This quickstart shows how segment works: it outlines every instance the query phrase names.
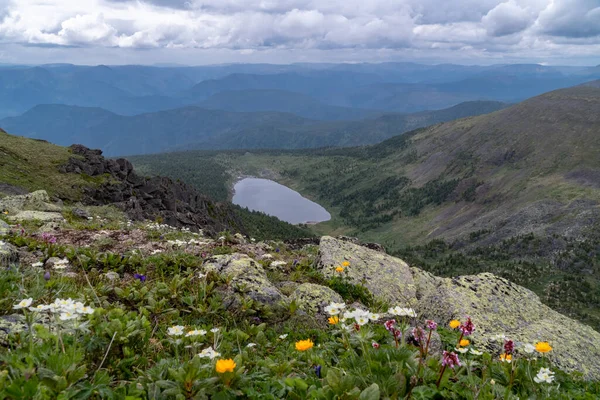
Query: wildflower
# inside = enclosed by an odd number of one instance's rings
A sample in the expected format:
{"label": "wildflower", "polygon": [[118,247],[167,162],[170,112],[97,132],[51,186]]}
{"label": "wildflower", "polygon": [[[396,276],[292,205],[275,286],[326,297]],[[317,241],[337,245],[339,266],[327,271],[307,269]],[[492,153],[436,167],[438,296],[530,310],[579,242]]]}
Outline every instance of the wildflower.
{"label": "wildflower", "polygon": [[251,348],[256,346],[256,343],[248,343],[246,346],[247,348]]}
{"label": "wildflower", "polygon": [[504,349],[505,353],[510,354],[512,354],[514,351],[514,342],[511,340],[506,340],[504,344]]}
{"label": "wildflower", "polygon": [[4,216],[5,215],[8,215],[10,213],[7,211],[3,211]]}
{"label": "wildflower", "polygon": [[75,312],[76,312],[83,315],[85,314],[89,315],[94,313],[94,309],[88,306],[82,305],[84,304],[79,303],[79,305],[75,307]]}
{"label": "wildflower", "polygon": [[321,378],[321,374],[322,366],[320,365],[318,365],[314,367],[316,376],[319,378]]}
{"label": "wildflower", "polygon": [[369,322],[369,318],[365,316],[361,315],[359,315],[355,317],[355,319],[356,323],[360,326],[362,326],[368,323]]}
{"label": "wildflower", "polygon": [[470,349],[466,348],[462,347],[464,348],[455,348],[455,351],[460,352],[458,353],[464,354],[468,352],[469,350]]}
{"label": "wildflower", "polygon": [[540,353],[546,353],[551,351],[552,349],[548,342],[537,342],[535,346],[536,351]]}
{"label": "wildflower", "polygon": [[283,340],[287,338],[288,334],[283,334],[279,336],[279,339]]}
{"label": "wildflower", "polygon": [[262,259],[272,259],[273,257],[273,255],[269,254],[268,252],[266,255],[265,253],[262,257]]}
{"label": "wildflower", "polygon": [[63,321],[71,320],[76,319],[80,316],[79,315],[70,311],[65,311],[60,314],[59,319]]}
{"label": "wildflower", "polygon": [[335,271],[339,273],[342,273],[344,271],[344,267],[340,266],[339,266],[335,268]]}
{"label": "wildflower", "polygon": [[344,261],[343,263],[342,261],[342,266],[345,267],[346,267],[350,266],[350,262],[348,261]]}
{"label": "wildflower", "polygon": [[184,326],[176,325],[169,328],[168,329],[168,334],[172,336],[180,336],[184,334]]}
{"label": "wildflower", "polygon": [[426,320],[426,324],[429,329],[432,330],[432,331],[437,329],[437,323],[435,321],[431,320]]}
{"label": "wildflower", "polygon": [[396,320],[389,320],[384,323],[384,328],[385,326],[386,330],[390,331],[390,332],[395,329]]}
{"label": "wildflower", "polygon": [[270,266],[275,268],[283,266],[287,264],[287,262],[283,261],[275,261],[270,264]]}
{"label": "wildflower", "polygon": [[163,250],[157,249],[155,251],[154,249],[151,253],[151,255],[155,255],[163,252],[161,251]]}
{"label": "wildflower", "polygon": [[44,311],[50,308],[49,307],[49,306],[40,304],[35,307],[29,307],[30,312],[31,311],[38,312]]}
{"label": "wildflower", "polygon": [[412,333],[413,339],[418,343],[416,344],[423,343],[424,343],[426,339],[425,333],[423,329],[419,327],[416,327],[412,329]]}
{"label": "wildflower", "polygon": [[38,267],[42,267],[44,264],[41,262],[38,262],[31,264],[31,267],[37,268]]}
{"label": "wildflower", "polygon": [[221,359],[216,362],[215,370],[219,373],[233,372],[236,366],[236,363],[231,359]]}
{"label": "wildflower", "polygon": [[314,344],[311,339],[307,339],[305,340],[301,340],[295,343],[295,346],[296,350],[301,351],[305,351],[311,349],[314,345]]}
{"label": "wildflower", "polygon": [[217,334],[215,333],[219,332],[220,329],[216,327],[214,328],[213,328],[209,331],[212,332],[213,334]]}
{"label": "wildflower", "polygon": [[134,275],[134,279],[138,279],[141,282],[145,282],[146,280],[146,276],[141,274],[135,273]]}
{"label": "wildflower", "polygon": [[511,363],[512,361],[512,356],[513,355],[504,353],[500,355],[500,361],[505,362]]}
{"label": "wildflower", "polygon": [[332,302],[327,306],[323,309],[330,315],[337,315],[345,308],[345,304],[343,303],[338,303]]}
{"label": "wildflower", "polygon": [[470,350],[471,355],[472,354],[478,356],[483,354],[484,353],[480,351],[472,348]]}
{"label": "wildflower", "polygon": [[380,314],[374,313],[370,313],[368,316],[369,320],[374,321],[376,321],[380,319],[381,318]]}
{"label": "wildflower", "polygon": [[457,354],[453,352],[444,351],[443,354],[442,365],[445,366],[449,367],[453,369],[456,366],[461,366],[461,364]]}
{"label": "wildflower", "polygon": [[372,342],[372,346],[374,349],[378,349],[380,348],[380,344],[379,344],[376,342]]}
{"label": "wildflower", "polygon": [[494,379],[491,379],[490,382],[491,385],[495,385],[495,383],[496,383]]}
{"label": "wildflower", "polygon": [[30,306],[32,302],[32,298],[27,298],[29,299],[23,299],[13,306],[13,309],[19,309],[26,308]]}
{"label": "wildflower", "polygon": [[467,321],[459,326],[459,329],[464,336],[468,336],[470,335],[474,332],[475,328],[470,317],[467,317]]}
{"label": "wildflower", "polygon": [[460,321],[456,320],[451,320],[449,324],[450,328],[455,329],[459,327],[460,325]]}
{"label": "wildflower", "polygon": [[332,325],[335,325],[339,323],[339,317],[335,316],[333,316],[328,318],[328,323]]}
{"label": "wildflower", "polygon": [[212,347],[208,347],[208,348],[202,350],[198,355],[201,358],[208,358],[212,360],[213,359],[221,355],[219,352],[215,351]]}
{"label": "wildflower", "polygon": [[459,346],[464,347],[468,346],[470,343],[471,342],[467,339],[462,339],[461,341],[460,339]]}
{"label": "wildflower", "polygon": [[550,369],[548,368],[541,368],[537,375],[533,378],[536,383],[540,383],[544,382],[548,383],[552,383],[554,379],[554,372],[550,371]]}
{"label": "wildflower", "polygon": [[533,345],[529,343],[525,343],[527,344],[524,344],[523,349],[524,352],[529,354],[533,353],[536,349],[537,348]]}
{"label": "wildflower", "polygon": [[48,281],[52,278],[51,277],[50,271],[46,271],[44,274],[44,280]]}
{"label": "wildflower", "polygon": [[207,331],[203,330],[189,330],[185,335],[185,337],[202,336],[206,335]]}

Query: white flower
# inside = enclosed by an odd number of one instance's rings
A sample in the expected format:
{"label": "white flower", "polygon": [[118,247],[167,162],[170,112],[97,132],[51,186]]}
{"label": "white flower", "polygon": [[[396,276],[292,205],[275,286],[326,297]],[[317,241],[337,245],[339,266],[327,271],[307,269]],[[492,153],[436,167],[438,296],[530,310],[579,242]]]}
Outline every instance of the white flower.
{"label": "white flower", "polygon": [[381,318],[380,314],[374,313],[370,313],[368,316],[368,318],[372,321],[376,321],[380,319]]}
{"label": "white flower", "polygon": [[469,349],[467,348],[455,348],[455,352],[456,351],[462,354],[463,354],[469,351]]}
{"label": "white flower", "polygon": [[76,319],[80,316],[79,315],[70,311],[65,311],[60,314],[59,319],[64,321]]}
{"label": "white flower", "polygon": [[534,345],[530,343],[526,343],[525,345],[524,343],[523,350],[524,352],[530,354],[534,352],[535,351],[535,347]]}
{"label": "white flower", "polygon": [[29,299],[23,299],[13,306],[13,309],[19,309],[26,308],[30,306],[32,302],[32,298],[27,298]]}
{"label": "white flower", "polygon": [[274,256],[268,253],[266,254],[265,254],[260,258],[265,259],[272,259],[273,257]]}
{"label": "white flower", "polygon": [[197,336],[202,336],[206,335],[207,331],[203,330],[190,330],[192,331],[188,331],[185,335],[186,337]]}
{"label": "white flower", "polygon": [[246,347],[249,348],[255,347],[256,345],[256,343],[248,343]]}
{"label": "white flower", "polygon": [[41,304],[35,307],[29,307],[29,309],[30,311],[39,312],[47,310],[51,307],[47,305],[41,305]]}
{"label": "white flower", "polygon": [[362,326],[368,323],[369,322],[369,318],[366,316],[356,316],[355,319],[356,323],[360,326]]}
{"label": "white flower", "polygon": [[470,352],[471,354],[476,355],[478,356],[483,354],[484,353],[480,351],[472,348],[471,347]]}
{"label": "white flower", "polygon": [[169,328],[168,329],[168,334],[172,336],[179,336],[184,334],[184,326],[176,325]]}
{"label": "white flower", "polygon": [[215,333],[219,332],[220,329],[215,327],[216,328],[212,328],[210,331],[213,333]]}
{"label": "white flower", "polygon": [[207,275],[208,274],[204,273],[199,272],[198,274],[198,278],[201,279],[203,279],[207,277]]}
{"label": "white flower", "polygon": [[270,264],[273,267],[278,267],[283,266],[287,264],[285,261],[275,261]]}
{"label": "white flower", "polygon": [[332,316],[334,315],[338,315],[340,312],[342,310],[330,304],[324,308],[325,312]]}
{"label": "white flower", "polygon": [[208,347],[210,348],[203,349],[198,355],[199,357],[204,358],[208,358],[212,360],[213,359],[221,355],[220,353],[215,351],[212,347]]}
{"label": "white flower", "polygon": [[221,236],[217,239],[220,241],[224,241],[226,239],[225,236]]}
{"label": "white flower", "polygon": [[35,268],[37,267],[41,267],[45,264],[41,262],[37,262],[30,265]]}
{"label": "white flower", "polygon": [[158,254],[163,252],[162,250],[158,249],[154,250],[150,253],[153,255]]}
{"label": "white flower", "polygon": [[282,340],[283,340],[287,338],[288,334],[283,334],[278,337]]}
{"label": "white flower", "polygon": [[404,308],[397,306],[392,308],[388,309],[388,313],[394,315],[401,316],[416,317],[417,315],[415,311],[411,308]]}
{"label": "white flower", "polygon": [[65,299],[63,299],[57,298],[54,303],[54,307],[52,309],[56,311],[73,311],[75,307],[75,302],[71,298]]}
{"label": "white flower", "polygon": [[83,305],[83,304],[79,302],[75,304],[75,312],[77,312],[79,314],[85,314],[89,315],[94,313],[94,309],[88,306]]}
{"label": "white flower", "polygon": [[533,378],[536,383],[540,383],[544,382],[548,383],[552,383],[554,379],[554,372],[551,371],[547,368],[541,368],[537,375]]}

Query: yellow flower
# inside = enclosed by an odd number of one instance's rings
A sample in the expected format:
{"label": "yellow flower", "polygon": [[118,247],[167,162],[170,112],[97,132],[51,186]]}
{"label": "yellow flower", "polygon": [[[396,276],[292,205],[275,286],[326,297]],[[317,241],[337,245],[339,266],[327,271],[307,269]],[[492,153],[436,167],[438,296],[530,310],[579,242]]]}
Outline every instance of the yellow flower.
{"label": "yellow flower", "polygon": [[509,362],[509,364],[512,360],[512,355],[503,353],[503,354],[500,355],[500,361],[505,362]]}
{"label": "yellow flower", "polygon": [[537,342],[535,346],[536,351],[540,352],[541,353],[546,353],[551,351],[552,349],[548,342]]}
{"label": "yellow flower", "polygon": [[343,263],[342,261],[342,266],[346,267],[350,266],[350,262],[348,261],[344,261]]}
{"label": "yellow flower", "polygon": [[461,340],[460,340],[459,344],[461,347],[465,347],[469,345],[470,343],[471,342],[467,339],[463,339]]}
{"label": "yellow flower", "polygon": [[295,346],[296,350],[301,351],[305,351],[311,349],[314,345],[314,344],[311,339],[306,339],[308,340],[302,340],[295,343]]}
{"label": "yellow flower", "polygon": [[3,211],[3,214],[7,215],[10,213],[7,211]]}
{"label": "yellow flower", "polygon": [[339,323],[339,317],[335,316],[331,316],[333,317],[329,317],[328,320],[329,324],[330,324],[334,325]]}
{"label": "yellow flower", "polygon": [[236,363],[231,359],[221,359],[216,362],[216,370],[218,373],[233,372],[236,366]]}
{"label": "yellow flower", "polygon": [[449,326],[453,329],[455,329],[459,327],[460,325],[460,321],[456,320],[452,320],[451,322],[450,320]]}
{"label": "yellow flower", "polygon": [[335,271],[339,273],[340,273],[344,271],[344,267],[340,266],[336,267]]}

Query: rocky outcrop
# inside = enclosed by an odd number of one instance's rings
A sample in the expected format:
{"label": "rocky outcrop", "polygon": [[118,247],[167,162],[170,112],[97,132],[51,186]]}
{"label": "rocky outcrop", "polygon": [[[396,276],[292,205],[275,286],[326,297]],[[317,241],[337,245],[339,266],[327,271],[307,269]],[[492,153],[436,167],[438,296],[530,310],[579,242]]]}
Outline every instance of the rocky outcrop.
{"label": "rocky outcrop", "polygon": [[69,148],[73,154],[68,163],[61,168],[61,172],[85,174],[91,177],[104,177],[103,183],[85,189],[83,203],[87,205],[98,205],[113,204],[120,208],[133,220],[160,220],[172,226],[185,227],[197,230],[202,229],[207,233],[212,235],[224,230],[243,231],[241,224],[230,207],[224,204],[216,203],[186,184],[163,177],[142,177],[135,172],[131,163],[124,159],[104,159],[101,150],[92,150],[80,145],[74,145]]}
{"label": "rocky outcrop", "polygon": [[304,311],[311,314],[324,313],[324,308],[332,302],[343,303],[342,297],[335,291],[327,287],[315,284],[305,283],[298,286],[290,296],[290,301],[295,301],[299,308]]}
{"label": "rocky outcrop", "polygon": [[229,282],[227,286],[229,292],[225,293],[224,300],[227,304],[228,308],[236,307],[240,302],[240,297],[248,297],[260,303],[276,308],[280,306],[282,302],[288,302],[287,298],[270,282],[262,266],[254,260],[244,254],[238,253],[227,255],[217,255],[207,260],[202,267],[204,273],[208,273],[213,272],[224,278]]}
{"label": "rocky outcrop", "polygon": [[17,248],[10,244],[0,240],[0,267],[4,267],[19,260],[19,254]]}
{"label": "rocky outcrop", "polygon": [[[416,290],[409,266],[403,261],[377,250],[373,250],[359,245],[350,241],[337,239],[327,236],[321,237],[317,266],[321,273],[328,277],[339,275],[347,276],[352,283],[364,285],[375,296],[396,305],[409,306],[416,301]],[[341,266],[345,260],[351,264],[340,273],[336,271],[336,267]]]}
{"label": "rocky outcrop", "polygon": [[[395,304],[406,304],[416,309],[420,319],[432,319],[444,325],[453,319],[463,320],[469,315],[477,327],[472,339],[479,345],[494,348],[492,336],[502,334],[518,342],[532,344],[539,341],[549,341],[554,350],[548,355],[557,366],[566,371],[579,371],[589,378],[600,379],[600,334],[589,327],[567,317],[542,304],[537,295],[527,289],[489,273],[451,278],[441,278],[416,268],[410,268],[401,260],[361,246],[329,237],[322,237],[318,265],[324,274],[333,275],[334,267],[347,260],[351,263],[346,269],[349,278],[354,282],[363,284],[379,299]],[[404,299],[412,299],[407,304]]]}
{"label": "rocky outcrop", "polygon": [[14,222],[19,222],[27,220],[37,220],[43,222],[65,222],[61,212],[63,207],[51,203],[47,192],[43,190],[39,190],[28,194],[22,195],[7,196],[0,201],[0,210],[8,212],[7,219]]}

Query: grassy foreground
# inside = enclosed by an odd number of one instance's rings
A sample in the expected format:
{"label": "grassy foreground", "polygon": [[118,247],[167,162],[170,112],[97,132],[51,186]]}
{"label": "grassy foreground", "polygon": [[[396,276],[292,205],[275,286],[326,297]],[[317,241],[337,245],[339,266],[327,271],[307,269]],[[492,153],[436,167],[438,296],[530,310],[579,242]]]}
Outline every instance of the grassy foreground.
{"label": "grassy foreground", "polygon": [[[12,322],[0,338],[0,399],[222,399],[245,398],[334,399],[518,399],[596,399],[600,394],[600,384],[555,369],[546,357],[553,343],[515,343],[499,334],[497,348],[484,350],[469,338],[478,321],[426,321],[412,311],[376,302],[363,287],[350,285],[344,278],[345,261],[339,260],[339,277],[327,280],[314,268],[315,246],[295,250],[279,242],[234,244],[228,234],[215,241],[192,233],[154,224],[135,224],[99,218],[76,224],[78,229],[42,235],[33,233],[33,227],[17,229],[1,240],[22,248],[21,263],[5,265],[0,271],[0,311],[3,326]],[[242,251],[252,256],[261,249],[271,252],[259,262],[266,267],[278,261],[281,269],[269,269],[269,279],[274,283],[287,281],[316,283],[336,289],[345,302],[328,304],[325,317],[303,313],[295,303],[270,307],[247,298],[234,309],[227,309],[223,289],[228,287],[229,278],[205,272],[201,264],[214,255]],[[60,257],[49,268],[49,257]]]}

